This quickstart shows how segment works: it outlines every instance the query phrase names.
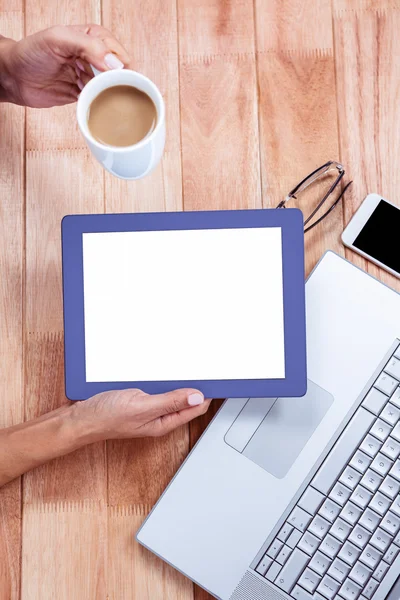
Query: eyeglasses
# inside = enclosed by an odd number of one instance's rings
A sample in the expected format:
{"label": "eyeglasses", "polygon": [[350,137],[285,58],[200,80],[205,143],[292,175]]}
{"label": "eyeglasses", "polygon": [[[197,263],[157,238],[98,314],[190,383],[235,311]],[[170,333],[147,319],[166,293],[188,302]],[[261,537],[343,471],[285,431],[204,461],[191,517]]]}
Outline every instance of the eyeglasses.
{"label": "eyeglasses", "polygon": [[[305,178],[288,194],[284,200],[280,202],[276,208],[286,208],[287,203],[292,199],[297,200],[299,195],[307,188],[313,184],[322,181],[326,177],[336,171],[337,173],[334,181],[329,187],[310,215],[304,221],[305,233],[311,230],[330,214],[339,203],[346,191],[352,183],[352,181],[348,182],[342,190],[337,198],[333,200],[332,194],[339,185],[345,174],[345,170],[341,164],[334,161],[329,161],[311,173]],[[320,216],[321,210],[327,201],[329,208]],[[310,226],[309,224],[316,215],[317,219]]]}

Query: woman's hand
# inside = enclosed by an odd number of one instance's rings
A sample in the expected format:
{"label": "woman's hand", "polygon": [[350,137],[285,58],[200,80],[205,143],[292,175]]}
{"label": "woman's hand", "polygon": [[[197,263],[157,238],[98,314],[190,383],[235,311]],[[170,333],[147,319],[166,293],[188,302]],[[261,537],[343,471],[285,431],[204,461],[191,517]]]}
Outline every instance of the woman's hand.
{"label": "woman's hand", "polygon": [[66,104],[75,102],[82,88],[93,76],[89,63],[101,71],[129,66],[130,58],[126,51],[108,30],[98,25],[78,25],[76,26],[55,26],[29,36],[18,42],[5,38],[0,38],[0,100],[12,102],[17,104],[40,108]]}
{"label": "woman's hand", "polygon": [[192,389],[184,389],[159,395],[150,396],[139,390],[132,389],[102,393],[84,402],[71,403],[33,420],[0,431],[0,487],[27,471],[51,460],[69,453],[90,443],[108,439],[127,438],[164,435],[207,411],[210,401],[206,401],[201,393]]}
{"label": "woman's hand", "polygon": [[209,406],[211,400],[205,400],[202,394],[196,390],[190,389],[182,389],[158,395],[151,396],[137,389],[126,389],[128,390],[114,391],[101,393],[85,401],[75,403],[72,407],[72,416],[82,431],[91,432],[91,441],[110,439],[155,436],[161,436],[205,413]]}

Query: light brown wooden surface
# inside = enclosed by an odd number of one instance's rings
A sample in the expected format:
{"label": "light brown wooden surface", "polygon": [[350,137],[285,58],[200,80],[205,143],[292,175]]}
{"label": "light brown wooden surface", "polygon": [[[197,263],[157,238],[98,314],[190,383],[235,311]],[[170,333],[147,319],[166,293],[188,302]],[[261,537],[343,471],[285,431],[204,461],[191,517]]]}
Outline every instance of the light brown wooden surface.
{"label": "light brown wooden surface", "polygon": [[[73,106],[40,111],[0,104],[0,427],[39,415],[64,403],[60,233],[61,216],[74,212],[121,212],[274,207],[302,176],[328,159],[341,160],[354,183],[340,208],[306,238],[307,274],[327,248],[336,250],[399,290],[399,282],[342,247],[339,234],[366,194],[375,190],[397,203],[400,184],[399,156],[400,98],[400,0],[121,0],[0,0],[0,34],[18,38],[55,23],[101,22],[114,31],[132,54],[135,68],[153,78],[166,99],[168,136],[163,162],[151,176],[140,182],[122,182],[106,174],[88,153],[78,131]],[[206,600],[211,597],[134,542],[134,533],[221,402],[215,401],[207,416],[163,439],[116,442],[94,445],[44,466],[0,490],[0,600]],[[311,193],[305,200],[306,209],[316,200]]]}

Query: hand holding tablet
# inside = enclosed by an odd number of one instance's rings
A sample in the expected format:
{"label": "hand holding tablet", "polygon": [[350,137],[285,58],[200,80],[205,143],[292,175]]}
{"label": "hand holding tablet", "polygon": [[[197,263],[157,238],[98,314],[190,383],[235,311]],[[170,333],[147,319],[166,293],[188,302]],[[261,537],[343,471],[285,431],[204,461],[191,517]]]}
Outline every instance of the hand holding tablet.
{"label": "hand holding tablet", "polygon": [[73,400],[84,399],[101,391],[134,387],[150,393],[161,393],[181,387],[198,388],[206,397],[304,395],[306,387],[305,348],[303,219],[300,210],[265,210],[113,215],[77,215],[64,218],[62,227],[66,380],[67,396]]}

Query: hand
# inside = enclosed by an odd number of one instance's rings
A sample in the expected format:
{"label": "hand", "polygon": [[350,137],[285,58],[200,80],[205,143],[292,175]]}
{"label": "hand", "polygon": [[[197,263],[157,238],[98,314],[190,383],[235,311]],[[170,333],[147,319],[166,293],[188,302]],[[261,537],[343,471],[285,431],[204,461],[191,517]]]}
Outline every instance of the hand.
{"label": "hand", "polygon": [[32,107],[48,107],[75,102],[82,88],[93,76],[89,63],[101,71],[129,66],[130,58],[126,51],[108,30],[98,25],[78,25],[76,26],[55,26],[27,37],[18,42],[4,38],[0,39],[0,99]]}
{"label": "hand", "polygon": [[155,437],[165,435],[179,426],[187,423],[198,416],[206,412],[210,404],[210,400],[205,400],[201,393],[193,389],[182,389],[164,394],[151,396],[137,389],[130,389],[101,393],[83,402],[77,402],[72,406],[73,416],[82,431],[91,432],[91,441],[110,439],[142,437],[150,436]]}

